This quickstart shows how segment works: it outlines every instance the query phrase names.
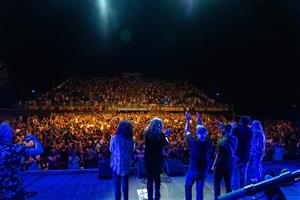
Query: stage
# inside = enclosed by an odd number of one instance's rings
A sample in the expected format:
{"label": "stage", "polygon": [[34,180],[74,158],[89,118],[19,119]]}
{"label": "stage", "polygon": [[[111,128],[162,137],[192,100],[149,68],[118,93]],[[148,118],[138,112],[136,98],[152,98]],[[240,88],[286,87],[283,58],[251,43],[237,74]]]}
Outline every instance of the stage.
{"label": "stage", "polygon": [[[27,191],[33,191],[38,192],[36,196],[30,198],[30,200],[54,200],[58,199],[71,200],[114,200],[113,183],[112,179],[97,179],[98,170],[90,169],[92,170],[73,170],[71,171],[65,170],[34,172],[25,172],[23,176],[25,189]],[[184,176],[174,177],[169,177],[166,175],[162,175],[161,194],[161,200],[181,200],[185,199],[185,195],[184,188],[185,178]],[[146,185],[145,179],[140,179],[135,175],[131,175],[129,181],[129,200],[141,200],[145,199]],[[282,162],[268,162],[264,163],[264,172],[268,171],[268,172],[272,171],[277,174],[278,174],[283,167],[293,171],[300,169],[300,161],[284,161]],[[281,188],[287,199],[296,200],[300,199],[300,182]],[[209,174],[205,182],[204,193],[204,199],[209,200],[213,199],[213,176]],[[195,197],[195,185],[193,191],[193,200]],[[222,192],[225,190],[222,187]]]}

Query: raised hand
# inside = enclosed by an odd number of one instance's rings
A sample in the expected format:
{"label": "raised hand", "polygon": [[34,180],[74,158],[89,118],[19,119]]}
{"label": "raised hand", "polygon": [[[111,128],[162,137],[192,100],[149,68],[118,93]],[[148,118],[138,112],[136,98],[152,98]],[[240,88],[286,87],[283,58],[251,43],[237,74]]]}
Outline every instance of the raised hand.
{"label": "raised hand", "polygon": [[217,125],[220,130],[222,129],[222,124],[223,126],[222,122],[218,121],[220,122],[217,122]]}
{"label": "raised hand", "polygon": [[185,116],[186,114],[186,120],[189,122],[191,118],[191,117],[189,112],[186,112]]}
{"label": "raised hand", "polygon": [[26,140],[28,141],[33,140],[36,138],[33,134],[30,134],[26,136],[25,139]]}
{"label": "raised hand", "polygon": [[167,129],[166,129],[164,133],[166,135],[164,136],[169,136],[171,133],[171,129],[169,128]]}
{"label": "raised hand", "polygon": [[231,124],[232,128],[235,128],[236,126],[236,122],[234,121],[233,120]]}
{"label": "raised hand", "polygon": [[42,154],[44,151],[43,147],[39,140],[35,135],[31,134],[30,134],[26,136],[25,141],[30,141],[24,144],[28,147],[32,147],[26,150],[26,154],[29,156],[34,156],[40,154]]}
{"label": "raised hand", "polygon": [[187,135],[190,131],[190,121],[191,117],[189,112],[186,112],[185,115],[186,115],[186,119],[185,132]]}
{"label": "raised hand", "polygon": [[198,112],[196,112],[198,124],[201,125],[202,125],[201,116]]}

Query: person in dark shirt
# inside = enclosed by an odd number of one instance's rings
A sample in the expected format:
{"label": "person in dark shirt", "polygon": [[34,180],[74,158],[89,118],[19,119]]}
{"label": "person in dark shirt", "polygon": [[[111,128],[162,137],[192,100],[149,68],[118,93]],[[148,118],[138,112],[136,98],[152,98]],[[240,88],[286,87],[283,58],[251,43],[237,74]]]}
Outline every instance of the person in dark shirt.
{"label": "person in dark shirt", "polygon": [[239,124],[235,127],[233,129],[232,135],[238,138],[238,143],[236,151],[235,162],[236,160],[235,172],[233,176],[233,189],[235,190],[243,187],[247,185],[247,174],[251,153],[252,134],[252,130],[250,129],[249,125],[251,122],[251,118],[248,116],[241,116],[239,122]]}
{"label": "person in dark shirt", "polygon": [[153,181],[155,181],[155,200],[159,200],[160,198],[160,175],[162,171],[163,159],[163,147],[168,144],[168,141],[167,136],[169,136],[172,130],[168,129],[164,132],[163,131],[163,124],[162,120],[158,118],[153,118],[148,126],[145,130],[145,166],[147,173],[147,186],[148,198],[149,200],[153,200]]}
{"label": "person in dark shirt", "polygon": [[214,198],[217,200],[220,195],[221,191],[220,189],[222,178],[224,178],[225,185],[226,189],[226,193],[228,193],[232,191],[232,187],[231,183],[233,170],[234,166],[234,158],[237,145],[237,141],[238,142],[236,137],[231,135],[232,127],[230,124],[224,124],[219,127],[223,137],[218,141],[215,160],[214,164],[212,168],[212,171],[214,171]]}
{"label": "person in dark shirt", "polygon": [[207,173],[211,166],[212,162],[213,154],[212,143],[207,135],[207,131],[206,127],[202,124],[199,113],[198,116],[198,125],[196,129],[197,138],[193,137],[190,131],[190,120],[191,116],[187,111],[186,115],[186,119],[185,134],[186,134],[190,150],[190,166],[186,176],[185,189],[185,194],[186,200],[192,200],[192,187],[195,181],[196,183],[196,199],[199,200],[203,199],[203,192],[204,184]]}
{"label": "person in dark shirt", "polygon": [[[0,200],[24,200],[25,198],[24,192],[22,188],[22,181],[20,173],[20,164],[21,159],[25,156],[35,156],[43,153],[43,148],[37,137],[31,134],[27,136],[23,145],[16,144],[12,144],[13,138],[13,133],[11,128],[8,123],[5,122],[0,124]],[[34,148],[31,148],[32,140],[34,144]]]}

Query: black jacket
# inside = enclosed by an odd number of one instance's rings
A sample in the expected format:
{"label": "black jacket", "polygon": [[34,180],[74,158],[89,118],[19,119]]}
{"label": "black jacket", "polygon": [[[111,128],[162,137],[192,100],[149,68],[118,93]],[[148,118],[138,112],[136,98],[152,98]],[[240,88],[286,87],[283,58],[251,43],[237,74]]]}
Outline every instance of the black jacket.
{"label": "black jacket", "polygon": [[253,136],[251,129],[248,127],[247,127],[239,125],[233,129],[233,131],[232,135],[238,138],[238,143],[236,151],[236,155],[241,162],[248,162],[250,159],[251,150],[252,134]]}
{"label": "black jacket", "polygon": [[219,140],[217,147],[217,151],[218,157],[216,164],[216,170],[226,171],[231,170],[233,170],[234,166],[234,158],[237,145],[238,142],[236,137],[234,136],[224,136],[223,138]]}
{"label": "black jacket", "polygon": [[162,132],[160,135],[160,138],[156,140],[150,138],[146,136],[145,139],[145,158],[144,156],[145,162],[145,166],[146,170],[149,175],[156,175],[161,173],[162,172],[163,160],[163,146],[167,145],[169,143]]}

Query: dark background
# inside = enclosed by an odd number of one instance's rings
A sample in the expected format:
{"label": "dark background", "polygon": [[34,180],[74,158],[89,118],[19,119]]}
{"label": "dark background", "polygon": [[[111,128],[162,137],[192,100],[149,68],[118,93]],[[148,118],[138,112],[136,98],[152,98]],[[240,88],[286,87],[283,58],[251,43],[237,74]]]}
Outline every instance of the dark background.
{"label": "dark background", "polygon": [[162,1],[148,0],[53,0],[46,1],[34,0],[21,1],[13,0],[1,0],[0,5],[0,60],[8,70],[9,77],[6,85],[1,87],[1,106],[9,106],[14,100],[30,93],[33,88],[38,92],[46,91],[71,75],[94,76],[108,76],[117,75],[123,72],[138,72],[146,76],[170,79],[187,79],[195,83],[213,97],[219,92],[218,101],[233,104],[238,112],[258,115],[288,117],[299,116],[300,98],[299,88],[300,82],[300,0],[245,0],[241,1],[225,0],[166,0]]}

